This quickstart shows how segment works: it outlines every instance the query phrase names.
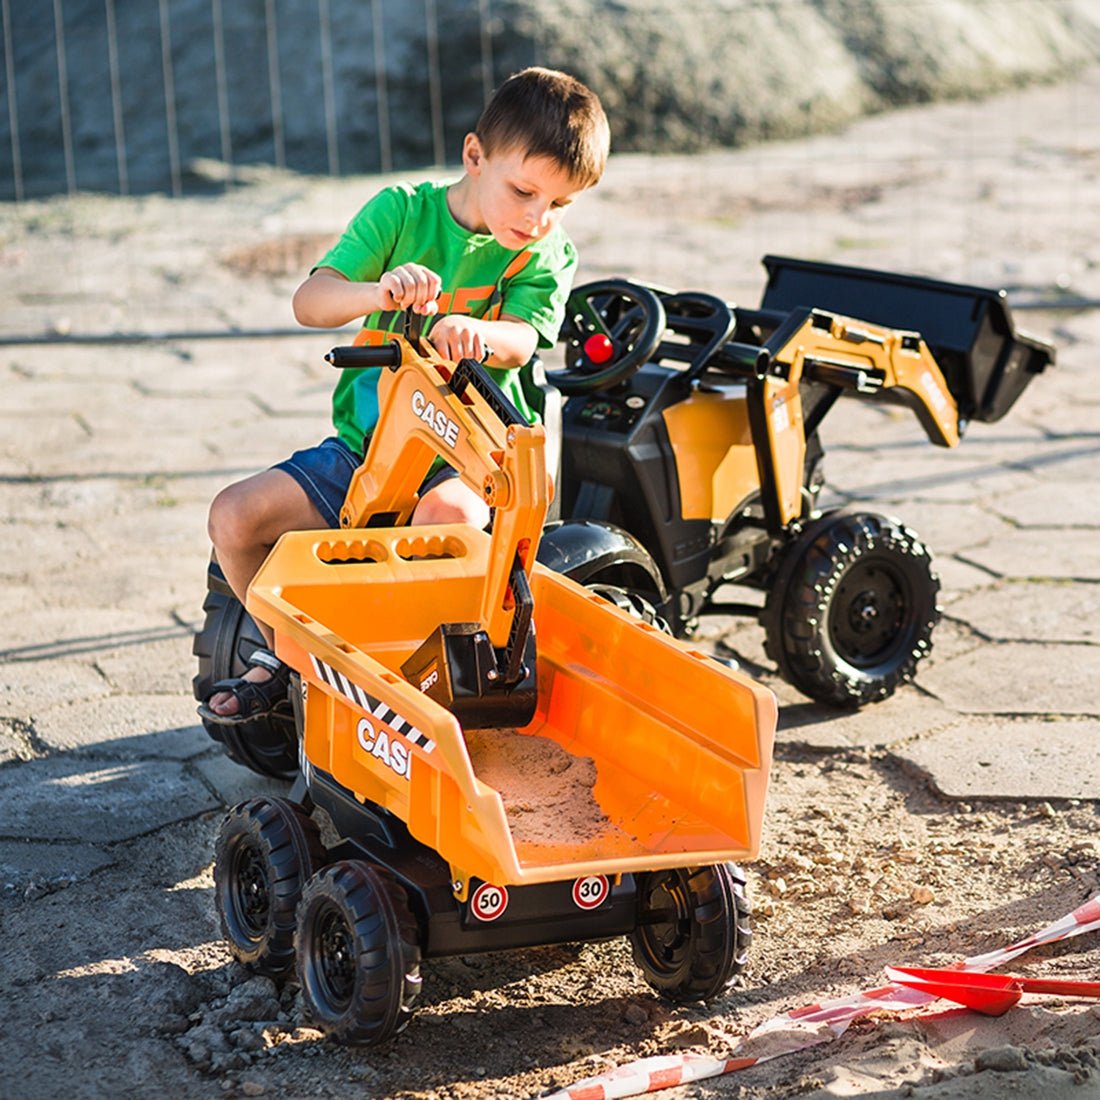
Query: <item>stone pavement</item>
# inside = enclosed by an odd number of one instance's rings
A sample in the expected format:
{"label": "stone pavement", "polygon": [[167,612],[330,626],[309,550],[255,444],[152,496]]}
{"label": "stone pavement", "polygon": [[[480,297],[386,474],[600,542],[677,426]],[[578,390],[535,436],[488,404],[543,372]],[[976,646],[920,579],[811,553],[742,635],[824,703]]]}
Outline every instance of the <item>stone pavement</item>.
{"label": "stone pavement", "polygon": [[[586,260],[581,279],[616,273],[755,303],[763,284],[760,254],[785,252],[1010,288],[1018,324],[1056,341],[1059,359],[1001,423],[973,426],[956,452],[932,448],[909,413],[852,402],[833,411],[824,427],[830,501],[861,502],[900,516],[927,541],[941,576],[944,618],[915,684],[859,713],[835,713],[810,703],[774,676],[756,624],[716,615],[703,619],[700,643],[737,658],[778,692],[782,741],[825,753],[886,749],[951,799],[1094,799],[1100,792],[1100,627],[1100,397],[1095,372],[1100,350],[1100,119],[1082,107],[1100,88],[1095,71],[1070,85],[1021,92],[986,104],[945,105],[865,121],[842,135],[701,158],[622,157],[569,223]],[[22,899],[112,864],[116,845],[272,786],[229,763],[197,723],[190,693],[191,637],[199,620],[207,552],[204,510],[218,487],[323,434],[331,378],[320,356],[339,337],[317,332],[290,336],[289,296],[304,270],[379,180],[309,180],[257,172],[228,194],[193,199],[76,197],[0,210],[0,283],[7,306],[0,324],[0,601],[0,883],[5,897]],[[110,333],[160,333],[154,341],[88,341]]]}

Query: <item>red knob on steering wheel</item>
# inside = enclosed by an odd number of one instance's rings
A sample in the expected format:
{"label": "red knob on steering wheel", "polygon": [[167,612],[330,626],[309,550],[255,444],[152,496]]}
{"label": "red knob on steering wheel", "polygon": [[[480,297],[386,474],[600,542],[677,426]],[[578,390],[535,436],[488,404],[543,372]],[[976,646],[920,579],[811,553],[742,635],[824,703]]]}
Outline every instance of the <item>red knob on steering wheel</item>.
{"label": "red knob on steering wheel", "polygon": [[566,345],[566,366],[564,370],[546,372],[548,380],[566,395],[585,394],[613,387],[631,376],[648,360],[657,347],[666,327],[665,311],[657,295],[647,287],[623,279],[610,279],[586,284],[575,289],[568,300],[565,320],[559,337]]}

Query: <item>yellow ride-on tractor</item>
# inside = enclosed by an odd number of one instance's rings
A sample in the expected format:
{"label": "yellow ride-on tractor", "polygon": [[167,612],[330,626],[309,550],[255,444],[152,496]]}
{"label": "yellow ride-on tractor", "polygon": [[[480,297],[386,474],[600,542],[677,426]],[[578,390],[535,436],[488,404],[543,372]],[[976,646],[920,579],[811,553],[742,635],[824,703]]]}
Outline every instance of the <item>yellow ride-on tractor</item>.
{"label": "yellow ride-on tractor", "polygon": [[[384,346],[332,349],[334,366],[380,369],[380,419],[366,458],[350,487],[338,529],[289,533],[278,542],[249,587],[247,611],[273,629],[277,655],[291,667],[298,776],[289,798],[255,798],[228,811],[216,843],[215,892],[224,934],[237,960],[277,979],[295,967],[307,1013],[323,1031],[340,1041],[381,1043],[407,1025],[420,989],[420,959],[512,947],[628,936],[644,979],[672,1001],[708,1000],[726,992],[743,966],[750,933],[743,875],[734,862],[758,851],[777,711],[773,694],[751,679],[537,561],[550,495],[543,427],[528,425],[476,361],[447,363],[410,331]],[[408,526],[420,485],[438,454],[493,508],[491,533],[465,525]],[[323,810],[337,837],[324,846],[316,810]]]}

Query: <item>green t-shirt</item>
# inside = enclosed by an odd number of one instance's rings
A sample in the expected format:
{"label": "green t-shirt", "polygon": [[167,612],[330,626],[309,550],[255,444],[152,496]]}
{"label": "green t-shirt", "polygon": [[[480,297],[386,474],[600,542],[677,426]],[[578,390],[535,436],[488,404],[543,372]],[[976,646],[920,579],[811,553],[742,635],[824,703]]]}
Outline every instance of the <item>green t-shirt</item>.
{"label": "green t-shirt", "polygon": [[[417,185],[396,185],[381,191],[360,210],[333,248],[319,262],[317,266],[333,268],[351,281],[376,281],[387,271],[403,263],[416,262],[436,272],[442,280],[438,317],[452,312],[492,320],[503,314],[528,322],[536,329],[540,348],[552,346],[560,329],[577,262],[575,247],[560,227],[519,253],[505,249],[489,234],[474,233],[457,224],[446,202],[447,183],[427,182]],[[377,370],[343,370],[333,396],[333,422],[338,435],[357,453],[363,453],[364,438],[370,434],[378,420]],[[518,370],[486,367],[515,407],[533,423],[539,419],[524,396]],[[366,316],[364,328],[397,332],[403,314],[391,311]]]}

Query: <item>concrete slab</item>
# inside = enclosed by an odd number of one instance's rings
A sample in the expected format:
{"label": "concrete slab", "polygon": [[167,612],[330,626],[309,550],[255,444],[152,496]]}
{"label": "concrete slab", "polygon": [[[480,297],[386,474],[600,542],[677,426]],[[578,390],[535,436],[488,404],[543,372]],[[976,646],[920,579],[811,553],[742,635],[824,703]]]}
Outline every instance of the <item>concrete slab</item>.
{"label": "concrete slab", "polygon": [[1029,528],[1015,529],[990,544],[968,550],[958,556],[1001,577],[1030,578],[1060,578],[1095,582],[1100,581],[1100,553],[1097,548],[1097,531],[1064,525],[1056,530]]}
{"label": "concrete slab", "polygon": [[0,838],[82,842],[96,846],[128,839],[217,808],[218,802],[202,783],[179,764],[167,761],[122,761],[66,756],[31,761],[0,771]]}
{"label": "concrete slab", "polygon": [[133,646],[162,637],[168,630],[177,635],[181,633],[179,625],[153,613],[138,613],[122,610],[111,605],[52,607],[40,605],[6,624],[0,648],[0,661],[42,661],[79,655],[98,654],[128,645]]}
{"label": "concrete slab", "polygon": [[1093,749],[1100,734],[1100,722],[1095,719],[1046,721],[1042,720],[970,719],[959,721],[894,751],[897,758],[927,774],[934,786],[944,797],[963,799],[1100,799],[1100,756]]}
{"label": "concrete slab", "polygon": [[962,714],[1047,715],[1100,715],[1100,698],[1096,686],[1100,681],[1100,646],[1061,644],[1010,643],[982,645],[955,659],[930,664],[920,675],[921,686],[936,696],[948,707]]}
{"label": "concrete slab", "polygon": [[224,805],[231,806],[251,798],[264,796],[273,797],[285,797],[291,789],[291,783],[261,776],[233,762],[220,749],[194,762],[193,769],[212,790]]}
{"label": "concrete slab", "polygon": [[921,735],[951,721],[954,714],[938,700],[927,695],[916,686],[906,685],[887,700],[855,711],[841,712],[804,699],[781,706],[777,738],[780,743],[825,750],[855,748],[882,748]]}
{"label": "concrete slab", "polygon": [[[1094,491],[1095,474],[1100,471],[1100,446],[1098,446],[1090,475],[1075,462],[1076,471],[1055,471],[1047,467],[1040,467],[1035,470],[1039,483],[1029,488],[991,495],[988,501],[988,507],[1021,527],[1059,528],[1068,523],[1078,527],[1100,528],[1100,494]],[[1100,423],[1100,411],[1096,419]]]}
{"label": "concrete slab", "polygon": [[195,703],[189,696],[181,693],[168,695],[118,694],[77,705],[61,705],[42,712],[36,717],[35,730],[40,741],[54,750],[92,752],[104,758],[142,759],[152,757],[181,761],[198,755],[209,749],[210,741],[195,713]]}
{"label": "concrete slab", "polygon": [[116,861],[110,853],[90,844],[60,844],[31,840],[0,840],[0,902],[25,900],[83,880],[100,869],[113,865]]}
{"label": "concrete slab", "polygon": [[0,665],[0,713],[28,718],[62,702],[84,702],[110,694],[110,686],[101,674],[88,663],[78,659],[67,659],[43,664],[39,662],[10,662]]}
{"label": "concrete slab", "polygon": [[170,637],[164,637],[165,631],[102,653],[97,658],[97,665],[114,689],[125,694],[182,697],[188,697],[191,689],[191,679],[195,672],[192,651],[194,631],[174,623]]}
{"label": "concrete slab", "polygon": [[1100,643],[1100,585],[1077,585],[1055,581],[1034,582],[999,582],[977,591],[963,595],[949,604],[949,615],[986,636],[1000,641],[1073,642]]}

